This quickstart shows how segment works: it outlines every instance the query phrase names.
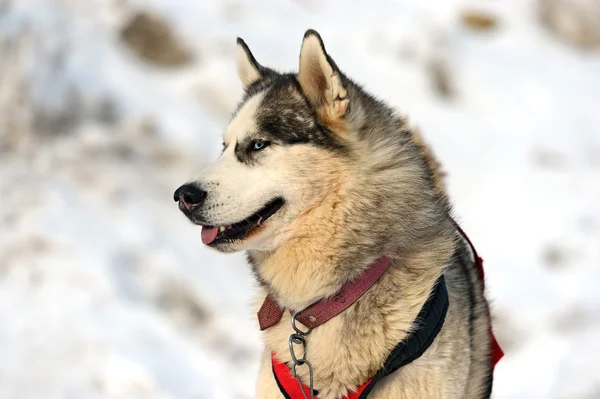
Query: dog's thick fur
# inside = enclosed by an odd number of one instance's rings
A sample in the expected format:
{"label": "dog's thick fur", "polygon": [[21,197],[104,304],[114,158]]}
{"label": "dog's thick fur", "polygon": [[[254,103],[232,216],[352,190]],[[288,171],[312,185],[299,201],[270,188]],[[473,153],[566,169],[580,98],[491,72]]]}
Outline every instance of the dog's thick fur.
{"label": "dog's thick fur", "polygon": [[[482,285],[473,264],[472,254],[452,223],[450,205],[442,184],[438,164],[418,134],[397,113],[345,76],[326,52],[319,34],[309,30],[303,39],[298,74],[280,74],[259,64],[243,41],[238,40],[238,73],[246,92],[224,135],[224,153],[192,183],[209,192],[205,203],[188,216],[199,225],[226,225],[242,221],[276,196],[285,199],[285,205],[266,222],[251,230],[245,238],[221,243],[214,247],[224,252],[245,250],[261,289],[256,305],[257,309],[268,292],[283,306],[296,311],[335,293],[346,282],[360,274],[374,260],[385,254],[395,258],[391,267],[375,285],[349,309],[309,333],[307,356],[314,368],[314,385],[321,399],[341,398],[373,376],[393,349],[413,329],[415,319],[441,273],[445,274],[450,303],[444,326],[430,348],[415,361],[382,380],[368,398],[489,398],[491,388],[489,320]],[[270,360],[271,350],[283,361],[289,362],[288,337],[292,331],[288,311],[278,324],[264,332],[265,349],[257,387],[256,398],[273,399],[282,397],[273,377]],[[269,145],[255,151],[252,146],[258,140]],[[301,367],[303,381],[307,381],[306,369]]]}

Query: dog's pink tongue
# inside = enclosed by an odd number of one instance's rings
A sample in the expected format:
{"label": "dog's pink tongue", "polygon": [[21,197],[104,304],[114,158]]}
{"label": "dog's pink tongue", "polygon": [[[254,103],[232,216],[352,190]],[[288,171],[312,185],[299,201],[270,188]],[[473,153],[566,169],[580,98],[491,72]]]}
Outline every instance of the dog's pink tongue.
{"label": "dog's pink tongue", "polygon": [[202,226],[201,235],[202,241],[205,245],[209,244],[215,240],[217,236],[218,232],[218,228],[215,226]]}

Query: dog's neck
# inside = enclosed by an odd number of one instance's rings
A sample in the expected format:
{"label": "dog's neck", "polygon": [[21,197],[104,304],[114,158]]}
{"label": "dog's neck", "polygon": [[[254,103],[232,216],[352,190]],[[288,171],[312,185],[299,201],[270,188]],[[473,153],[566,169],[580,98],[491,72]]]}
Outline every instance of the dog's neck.
{"label": "dog's neck", "polygon": [[321,250],[308,243],[304,245],[285,246],[273,252],[254,252],[250,255],[258,279],[267,291],[284,307],[295,310],[300,310],[321,299],[335,294],[347,280],[340,275],[339,268],[335,265],[340,261],[334,256],[329,254],[327,250]]}
{"label": "dog's neck", "polygon": [[400,260],[393,263],[398,267],[406,268],[407,273],[403,279],[409,279],[412,284],[431,286],[441,273],[455,246],[455,240],[451,237],[441,236],[432,240],[420,248],[415,248],[408,251],[381,253],[375,250],[371,253],[349,258],[343,250],[345,244],[337,243],[335,234],[328,236],[329,240],[325,242],[321,234],[317,237],[304,236],[300,239],[292,241],[272,252],[254,251],[248,255],[260,283],[279,303],[283,307],[293,310],[301,310],[322,299],[336,294],[344,284],[358,276],[373,262],[382,255],[390,255]]}

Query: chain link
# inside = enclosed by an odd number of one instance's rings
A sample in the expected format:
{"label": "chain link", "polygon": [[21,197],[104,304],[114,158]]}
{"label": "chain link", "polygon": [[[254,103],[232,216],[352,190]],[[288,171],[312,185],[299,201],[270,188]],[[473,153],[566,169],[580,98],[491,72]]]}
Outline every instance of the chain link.
{"label": "chain link", "polygon": [[[309,328],[305,331],[301,330],[296,324],[296,317],[298,312],[295,312],[292,316],[291,323],[295,333],[291,334],[289,338],[289,349],[293,364],[292,371],[293,376],[297,381],[304,398],[305,399],[314,399],[313,380],[313,371],[311,363],[306,358],[307,351],[306,348],[307,343],[305,337],[313,330]],[[301,367],[305,365],[308,369],[309,375],[309,396],[307,397],[300,377],[297,371],[297,367]],[[294,345],[298,345],[302,347],[302,356],[298,357],[295,351]]]}

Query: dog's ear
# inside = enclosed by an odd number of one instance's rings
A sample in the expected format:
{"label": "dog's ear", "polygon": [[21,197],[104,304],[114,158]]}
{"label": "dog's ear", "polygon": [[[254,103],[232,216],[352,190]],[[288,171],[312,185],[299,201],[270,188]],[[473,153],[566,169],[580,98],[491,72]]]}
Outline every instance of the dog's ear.
{"label": "dog's ear", "polygon": [[237,37],[237,73],[245,90],[253,83],[259,80],[263,77],[263,71],[266,69],[258,63],[243,39]]}
{"label": "dog's ear", "polygon": [[300,56],[299,72],[297,78],[300,85],[303,91],[313,105],[318,110],[320,115],[332,123],[345,115],[348,104],[347,92],[343,85],[341,73],[332,59],[326,52],[323,42],[319,34],[313,30],[308,30],[304,36]]}

